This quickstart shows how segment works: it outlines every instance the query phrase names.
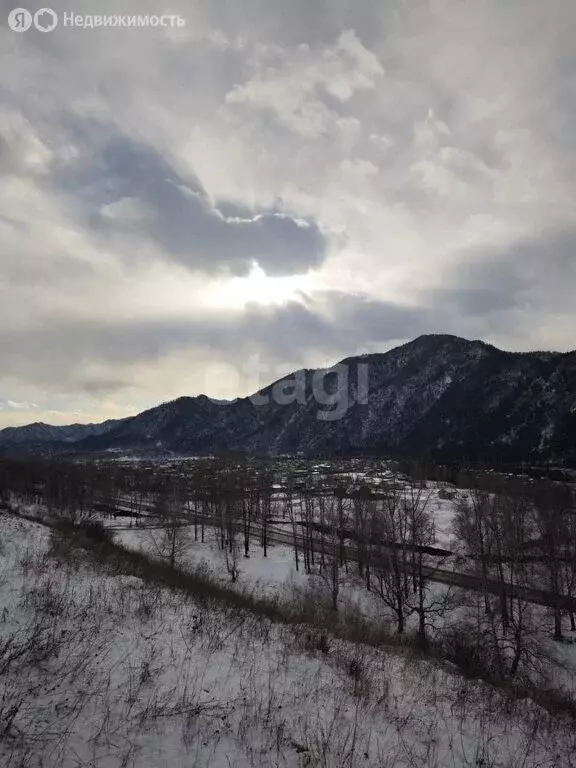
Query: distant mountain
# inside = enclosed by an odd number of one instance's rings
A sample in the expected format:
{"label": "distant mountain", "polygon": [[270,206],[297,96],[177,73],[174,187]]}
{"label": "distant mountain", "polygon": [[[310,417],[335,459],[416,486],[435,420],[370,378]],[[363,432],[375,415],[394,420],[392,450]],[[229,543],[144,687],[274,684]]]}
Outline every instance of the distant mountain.
{"label": "distant mountain", "polygon": [[40,451],[44,448],[49,450],[50,446],[63,448],[64,446],[78,442],[90,436],[98,436],[104,434],[120,424],[122,420],[108,420],[102,423],[92,424],[77,424],[61,426],[54,426],[39,422],[20,427],[8,427],[0,430],[0,453],[19,452],[33,452]]}
{"label": "distant mountain", "polygon": [[[576,353],[507,353],[488,344],[447,335],[427,335],[386,353],[347,358],[331,369],[297,371],[249,397],[221,403],[204,396],[179,398],[66,444],[64,448],[78,452],[112,451],[163,454],[216,454],[234,450],[254,454],[402,454],[415,455],[432,454],[441,458],[495,461],[546,460],[576,462]],[[56,438],[61,451],[66,437],[63,431]],[[56,449],[56,443],[41,442],[41,449]],[[20,449],[30,449],[25,436],[18,444]],[[0,434],[0,451],[3,447],[4,429]]]}

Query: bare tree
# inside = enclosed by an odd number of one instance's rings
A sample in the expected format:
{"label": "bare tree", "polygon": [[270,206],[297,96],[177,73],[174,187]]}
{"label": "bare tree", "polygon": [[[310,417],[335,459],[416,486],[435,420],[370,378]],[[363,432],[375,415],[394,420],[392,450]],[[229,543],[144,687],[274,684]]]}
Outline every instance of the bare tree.
{"label": "bare tree", "polygon": [[480,590],[483,597],[486,614],[492,613],[488,590],[489,572],[489,563],[492,556],[492,542],[491,531],[488,525],[490,498],[486,492],[476,489],[471,492],[469,498],[464,496],[459,499],[453,525],[455,535],[466,547],[473,559]]}
{"label": "bare tree", "polygon": [[169,563],[170,567],[174,568],[179,564],[189,547],[189,524],[183,512],[183,496],[181,486],[175,483],[171,483],[160,489],[154,501],[153,512],[154,517],[160,527],[160,536],[152,528],[150,531],[150,535],[155,548],[158,555]]}
{"label": "bare tree", "polygon": [[321,535],[321,555],[318,567],[318,574],[330,590],[332,609],[337,612],[340,587],[340,566],[341,562],[339,520],[336,499],[332,496],[328,501],[321,497],[321,521],[320,525]]}
{"label": "bare tree", "polygon": [[377,518],[376,507],[376,502],[371,499],[371,493],[368,487],[364,486],[354,493],[353,500],[353,528],[356,545],[357,559],[359,576],[365,580],[366,587],[370,592],[371,586],[371,554],[373,534],[372,529]]}
{"label": "bare tree", "polygon": [[228,545],[224,548],[226,568],[232,583],[236,583],[240,574],[239,561],[239,548],[238,543],[234,534],[232,534],[232,538],[229,540]]}
{"label": "bare tree", "polygon": [[298,523],[296,515],[296,507],[294,501],[293,487],[291,478],[288,478],[286,484],[284,503],[285,511],[284,515],[287,514],[291,524],[296,571],[299,571],[299,538]]}
{"label": "bare tree", "polygon": [[405,493],[404,506],[408,521],[411,576],[415,602],[407,609],[418,616],[418,640],[421,648],[427,649],[429,644],[427,630],[432,618],[442,617],[457,604],[454,592],[451,587],[432,595],[430,588],[430,582],[437,570],[443,566],[448,555],[436,555],[432,549],[435,543],[435,530],[434,521],[429,510],[431,494],[421,483],[410,483]]}
{"label": "bare tree", "polygon": [[335,487],[334,494],[337,504],[338,544],[339,548],[340,568],[345,567],[348,571],[345,542],[346,536],[347,513],[347,509],[345,505],[347,493],[346,486],[339,484]]}
{"label": "bare tree", "polygon": [[562,609],[561,605],[562,585],[561,556],[562,557],[564,526],[563,516],[566,511],[566,505],[570,505],[569,495],[565,493],[563,489],[549,484],[543,484],[535,489],[535,504],[537,516],[537,524],[539,529],[541,545],[544,556],[544,565],[546,570],[550,594],[553,602],[554,624],[554,639],[561,640],[563,636],[562,625]]}
{"label": "bare tree", "polygon": [[408,587],[408,548],[410,536],[410,522],[405,503],[402,487],[397,482],[389,490],[387,496],[376,508],[372,525],[373,539],[373,556],[376,592],[382,601],[395,616],[398,634],[404,634],[406,617],[410,610],[411,593]]}

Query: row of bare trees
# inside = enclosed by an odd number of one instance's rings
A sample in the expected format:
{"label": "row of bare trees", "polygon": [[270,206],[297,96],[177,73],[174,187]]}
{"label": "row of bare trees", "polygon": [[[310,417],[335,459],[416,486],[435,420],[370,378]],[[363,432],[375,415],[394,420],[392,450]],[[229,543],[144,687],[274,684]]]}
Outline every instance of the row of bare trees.
{"label": "row of bare trees", "polygon": [[549,596],[554,618],[554,637],[561,640],[563,634],[563,616],[567,612],[572,630],[576,632],[576,618],[571,608],[576,582],[576,518],[571,490],[565,485],[544,482],[524,486],[519,493],[517,486],[508,493],[494,494],[476,488],[460,501],[455,519],[455,532],[473,558],[476,573],[484,593],[486,612],[493,613],[495,609],[489,598],[488,582],[498,583],[497,613],[504,632],[512,628],[517,633],[521,629],[524,607],[516,587],[526,587],[546,591]]}
{"label": "row of bare trees", "polygon": [[420,484],[391,481],[379,485],[377,493],[365,485],[350,488],[340,483],[329,489],[318,487],[313,478],[309,478],[297,492],[289,482],[285,488],[282,513],[290,522],[296,569],[303,567],[306,573],[319,575],[329,588],[333,609],[337,611],[342,573],[353,574],[362,579],[367,589],[380,598],[388,614],[394,615],[398,634],[404,633],[408,618],[416,613],[419,641],[425,646],[428,640],[427,631],[432,614],[446,612],[452,596],[447,592],[435,600],[429,593],[430,581],[449,553],[435,548],[436,538],[430,503],[432,493]]}
{"label": "row of bare trees", "polygon": [[[394,617],[398,633],[403,634],[411,617],[415,615],[419,640],[426,646],[431,621],[452,606],[451,590],[434,590],[430,585],[450,554],[437,548],[430,492],[423,477],[406,481],[386,475],[374,486],[347,483],[341,476],[327,478],[313,471],[289,472],[281,463],[208,460],[163,465],[96,461],[52,461],[30,460],[0,460],[0,499],[16,494],[24,503],[44,505],[47,510],[78,517],[94,513],[119,514],[156,521],[159,533],[153,538],[158,552],[174,567],[185,554],[191,536],[204,542],[207,526],[216,531],[231,581],[238,580],[240,557],[249,558],[253,546],[258,545],[266,558],[271,541],[292,545],[296,569],[319,576],[329,589],[334,610],[338,610],[343,574],[353,574],[363,580],[368,591],[379,597],[387,614]],[[576,619],[569,607],[576,587],[576,521],[571,493],[565,486],[548,482],[524,484],[514,481],[498,495],[480,487],[459,496],[453,530],[466,553],[465,570],[474,575],[484,608],[483,622],[511,640],[517,667],[531,609],[520,587],[546,591],[552,608],[555,638],[562,638],[564,618],[568,616],[572,630],[576,630]]]}

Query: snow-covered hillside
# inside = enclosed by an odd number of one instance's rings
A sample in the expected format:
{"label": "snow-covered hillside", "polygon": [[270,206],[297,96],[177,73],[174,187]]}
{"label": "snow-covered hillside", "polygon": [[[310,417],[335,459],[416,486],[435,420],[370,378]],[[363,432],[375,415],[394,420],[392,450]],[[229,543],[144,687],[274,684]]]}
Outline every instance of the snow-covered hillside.
{"label": "snow-covered hillside", "polygon": [[466,680],[451,670],[391,648],[375,648],[343,642],[301,626],[287,627],[222,603],[159,587],[120,570],[109,571],[88,551],[72,553],[66,540],[52,540],[45,527],[7,515],[0,516],[0,764],[12,768],[18,766],[178,768],[231,768],[321,766],[325,768],[407,766],[426,768],[477,766],[570,766],[576,745],[574,731],[529,702],[514,702],[485,684]]}

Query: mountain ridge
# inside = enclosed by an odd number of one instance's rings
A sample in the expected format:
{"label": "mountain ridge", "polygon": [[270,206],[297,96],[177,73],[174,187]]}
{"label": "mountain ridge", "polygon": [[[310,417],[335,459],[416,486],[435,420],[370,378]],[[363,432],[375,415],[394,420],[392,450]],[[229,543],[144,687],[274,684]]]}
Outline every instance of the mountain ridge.
{"label": "mountain ridge", "polygon": [[[562,461],[576,462],[576,352],[507,352],[480,340],[469,340],[448,334],[426,334],[386,352],[348,357],[325,369],[301,369],[270,384],[248,397],[221,402],[204,395],[186,396],[152,407],[135,416],[99,425],[86,425],[86,435],[76,425],[50,428],[54,430],[74,430],[79,439],[31,440],[5,440],[6,430],[0,430],[0,452],[97,453],[115,452],[167,454],[213,454],[236,451],[252,454],[343,454],[376,453],[431,454],[449,458],[466,457],[476,460],[550,460],[551,455]],[[33,424],[12,431],[29,430]]]}

